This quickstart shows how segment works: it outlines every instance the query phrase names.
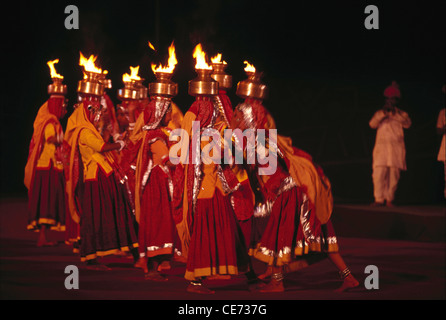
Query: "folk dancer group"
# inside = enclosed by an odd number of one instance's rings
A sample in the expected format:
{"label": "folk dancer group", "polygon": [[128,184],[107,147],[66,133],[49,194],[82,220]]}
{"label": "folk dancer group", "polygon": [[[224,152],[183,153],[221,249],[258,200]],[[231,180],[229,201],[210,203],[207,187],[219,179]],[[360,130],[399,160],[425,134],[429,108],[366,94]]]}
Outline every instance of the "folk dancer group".
{"label": "folk dancer group", "polygon": [[[141,87],[138,95],[115,108],[104,89],[105,80],[90,77],[78,83],[78,101],[63,133],[59,120],[66,114],[66,88],[49,90],[50,98],[38,111],[25,172],[25,183],[29,191],[29,229],[40,231],[38,246],[53,245],[46,238],[46,230],[50,227],[65,231],[67,240],[78,250],[81,259],[89,268],[107,269],[98,258],[108,255],[127,253],[133,255],[135,266],[142,269],[148,281],[167,281],[164,271],[173,259],[185,263],[185,279],[190,282],[187,291],[204,294],[214,293],[203,284],[203,279],[223,279],[240,274],[245,275],[250,288],[264,292],[284,292],[284,275],[309,265],[315,252],[328,257],[338,270],[342,281],[339,292],[359,285],[339,253],[338,241],[330,220],[333,204],[330,181],[308,154],[294,146],[290,137],[266,135],[265,142],[255,141],[256,149],[268,149],[270,145],[276,145],[276,169],[267,175],[258,173],[266,164],[258,159],[253,163],[225,163],[201,159],[205,150],[209,156],[223,158],[223,150],[210,145],[215,137],[192,142],[210,128],[224,139],[225,129],[276,130],[274,119],[263,105],[264,94],[238,95],[245,100],[234,109],[223,84],[211,95],[195,95],[195,100],[184,116],[172,100],[173,95],[149,93]],[[251,257],[264,261],[267,267],[265,273],[258,277],[253,269]],[[171,130],[181,128],[180,147],[172,151]],[[234,135],[230,142],[241,147],[244,157],[249,152],[244,144],[238,144]],[[269,278],[269,283],[260,281]]]}

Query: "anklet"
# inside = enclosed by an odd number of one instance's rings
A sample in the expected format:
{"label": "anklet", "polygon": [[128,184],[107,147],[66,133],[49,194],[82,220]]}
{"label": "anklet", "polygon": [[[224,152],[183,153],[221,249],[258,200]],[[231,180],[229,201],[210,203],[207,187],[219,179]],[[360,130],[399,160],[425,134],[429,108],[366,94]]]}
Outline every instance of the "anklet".
{"label": "anklet", "polygon": [[342,271],[339,272],[339,275],[342,280],[343,280],[351,274],[351,272],[348,267],[346,268]]}
{"label": "anklet", "polygon": [[278,282],[282,281],[284,278],[284,277],[283,273],[273,273],[271,276],[272,279]]}

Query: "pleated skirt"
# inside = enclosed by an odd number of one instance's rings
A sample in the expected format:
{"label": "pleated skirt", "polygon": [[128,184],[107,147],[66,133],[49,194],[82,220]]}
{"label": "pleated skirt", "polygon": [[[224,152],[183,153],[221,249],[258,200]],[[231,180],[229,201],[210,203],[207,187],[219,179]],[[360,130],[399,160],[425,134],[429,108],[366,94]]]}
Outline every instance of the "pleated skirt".
{"label": "pleated skirt", "polygon": [[139,240],[139,252],[141,257],[145,256],[150,258],[159,255],[169,255],[173,254],[175,245],[179,240],[175,237],[176,227],[173,219],[171,203],[169,195],[169,190],[168,177],[160,167],[156,166],[152,170],[149,178],[143,192],[141,204],[141,211],[140,215],[138,236]]}
{"label": "pleated skirt", "polygon": [[36,168],[34,176],[32,188],[29,194],[28,205],[28,222],[27,229],[30,230],[37,231],[41,225],[45,225],[56,231],[65,231],[65,226],[66,204],[64,172],[56,169],[52,165],[48,168]]}
{"label": "pleated skirt", "polygon": [[80,221],[80,251],[81,261],[91,260],[95,258],[112,254],[116,254],[122,251],[128,251],[134,248],[138,247],[138,242],[132,210],[123,185],[119,183],[113,172],[108,176],[100,169],[98,169],[97,180],[85,181],[83,190],[82,203],[82,213]]}
{"label": "pleated skirt", "polygon": [[186,268],[185,278],[188,280],[194,280],[204,277],[216,275],[237,275],[238,273],[247,271],[249,257],[247,251],[243,234],[238,224],[236,216],[231,206],[229,197],[225,196],[216,188],[213,198],[207,199],[198,199],[196,205],[191,238]]}
{"label": "pleated skirt", "polygon": [[[296,187],[280,194],[274,203],[272,210],[268,218],[255,218],[255,233],[261,239],[257,241],[255,246],[249,250],[250,254],[256,258],[270,265],[274,265],[278,266],[285,265],[293,261],[311,253],[326,253],[338,251],[338,242],[334,229],[330,220],[326,224],[320,225],[310,207],[303,205],[303,199],[301,191]],[[262,228],[261,232],[258,228]]]}

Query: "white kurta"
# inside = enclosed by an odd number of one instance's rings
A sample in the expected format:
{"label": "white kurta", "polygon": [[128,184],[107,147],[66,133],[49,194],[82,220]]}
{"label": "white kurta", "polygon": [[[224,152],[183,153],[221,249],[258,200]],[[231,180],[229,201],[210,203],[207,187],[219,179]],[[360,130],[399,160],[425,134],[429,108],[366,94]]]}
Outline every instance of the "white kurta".
{"label": "white kurta", "polygon": [[[446,131],[444,131],[439,151],[437,158],[438,161],[442,161],[442,162],[446,161]],[[441,128],[440,129],[444,128],[446,121],[445,115],[445,111],[446,109],[442,109],[439,114],[437,122],[437,128]]]}
{"label": "white kurta", "polygon": [[404,129],[411,127],[411,121],[407,113],[397,108],[395,113],[386,112],[382,110],[377,111],[369,122],[370,127],[377,130],[375,145],[373,152],[373,167],[384,166],[397,168],[401,170],[406,170],[406,152],[404,138]]}

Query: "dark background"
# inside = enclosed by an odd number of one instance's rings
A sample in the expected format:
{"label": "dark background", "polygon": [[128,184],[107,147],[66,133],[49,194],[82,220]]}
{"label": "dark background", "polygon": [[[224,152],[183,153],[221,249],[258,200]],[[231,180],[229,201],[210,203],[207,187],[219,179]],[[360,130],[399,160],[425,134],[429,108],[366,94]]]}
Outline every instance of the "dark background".
{"label": "dark background", "polygon": [[[442,1],[238,1],[227,0],[197,1],[154,1],[94,1],[89,2],[43,1],[9,3],[2,13],[2,52],[1,155],[1,196],[26,196],[23,177],[34,119],[40,106],[48,99],[47,87],[51,82],[47,61],[60,58],[56,68],[68,86],[69,113],[63,121],[64,126],[76,99],[76,86],[82,75],[82,69],[78,64],[80,51],[86,56],[97,55],[99,67],[108,70],[114,86],[108,93],[117,104],[116,91],[122,87],[122,74],[129,72],[129,66],[140,66],[140,76],[146,79],[145,84],[154,79],[149,64],[167,61],[169,44],[174,40],[178,62],[173,78],[179,85],[179,94],[174,100],[184,112],[194,100],[187,93],[187,82],[196,77],[192,52],[196,44],[201,43],[209,58],[220,51],[228,64],[227,72],[233,76],[233,89],[228,92],[234,106],[241,101],[235,94],[236,83],[245,79],[243,60],[248,60],[260,71],[265,71],[263,82],[269,86],[270,94],[264,104],[276,119],[280,134],[291,136],[296,146],[312,154],[331,180],[336,202],[367,203],[373,201],[373,189],[371,177],[372,153],[376,131],[369,128],[368,123],[373,114],[383,103],[383,90],[394,80],[399,83],[402,94],[401,108],[408,112],[412,120],[412,127],[405,132],[408,171],[402,174],[395,202],[402,205],[439,203],[443,201],[443,166],[436,159],[440,142],[435,126],[440,109],[446,106],[441,88],[445,82],[445,7]],[[80,30],[65,30],[65,7],[71,4],[78,6],[80,19]],[[379,30],[367,30],[364,26],[365,6],[375,4],[379,10]],[[159,51],[153,52],[146,44],[152,42]]]}

